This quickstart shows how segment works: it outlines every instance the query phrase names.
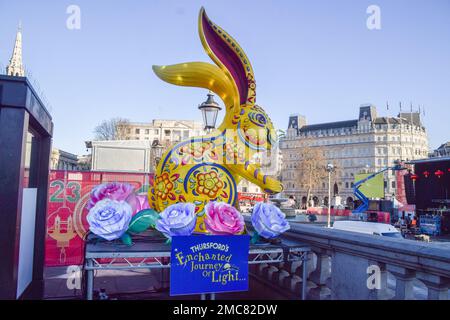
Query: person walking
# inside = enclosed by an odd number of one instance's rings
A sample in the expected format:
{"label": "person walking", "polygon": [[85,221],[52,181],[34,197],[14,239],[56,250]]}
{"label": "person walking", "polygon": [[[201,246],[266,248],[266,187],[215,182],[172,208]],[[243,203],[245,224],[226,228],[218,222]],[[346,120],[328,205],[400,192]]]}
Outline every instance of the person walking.
{"label": "person walking", "polygon": [[291,196],[293,195],[289,196],[288,202],[288,206],[293,208],[294,206],[295,208],[295,200],[293,196]]}

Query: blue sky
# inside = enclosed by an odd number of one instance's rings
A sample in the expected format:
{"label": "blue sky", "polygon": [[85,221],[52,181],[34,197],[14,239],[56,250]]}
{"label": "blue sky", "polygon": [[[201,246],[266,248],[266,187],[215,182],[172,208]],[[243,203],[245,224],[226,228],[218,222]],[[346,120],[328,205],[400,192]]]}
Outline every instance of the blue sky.
{"label": "blue sky", "polygon": [[[257,82],[257,102],[265,108],[278,128],[285,130],[290,113],[304,114],[309,124],[357,118],[359,104],[371,102],[377,106],[379,115],[397,115],[400,100],[408,111],[410,103],[425,106],[426,113],[424,122],[428,130],[431,149],[450,139],[449,120],[450,112],[450,1],[446,0],[379,0],[259,1],[129,0],[112,1],[64,0],[0,0],[0,64],[5,66],[11,54],[18,22],[22,19],[24,61],[50,103],[54,124],[54,146],[75,153],[85,153],[84,141],[92,138],[93,128],[104,119],[122,117],[141,122],[156,118],[177,119],[201,119],[197,106],[205,99],[206,90],[172,86],[159,80],[151,71],[152,64],[170,64],[191,61],[210,61],[203,50],[197,34],[197,17],[200,6],[205,6],[209,17],[233,36],[242,46],[252,62]],[[367,7],[374,4],[381,8],[381,30],[370,30],[366,28]],[[66,29],[67,8],[72,3],[81,8],[81,30]],[[386,101],[390,102],[390,111],[386,110]]]}

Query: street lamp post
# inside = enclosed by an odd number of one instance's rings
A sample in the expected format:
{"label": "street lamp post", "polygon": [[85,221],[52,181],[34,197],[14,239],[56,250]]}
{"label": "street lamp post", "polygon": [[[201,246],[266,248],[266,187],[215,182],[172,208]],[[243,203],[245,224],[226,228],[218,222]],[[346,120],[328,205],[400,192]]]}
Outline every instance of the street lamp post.
{"label": "street lamp post", "polygon": [[207,100],[200,105],[199,105],[198,109],[202,112],[203,120],[205,130],[209,132],[213,129],[215,128],[218,113],[221,109],[221,108],[218,103],[214,101],[212,92],[209,92],[207,96],[208,96]]}
{"label": "street lamp post", "polygon": [[331,174],[334,170],[334,165],[330,163],[328,163],[326,169],[328,173],[328,203],[327,222],[327,227],[330,228],[331,226]]}
{"label": "street lamp post", "polygon": [[162,156],[162,154],[164,147],[160,144],[159,140],[155,139],[152,143],[151,149],[153,154],[152,155],[152,161],[153,163],[152,168],[156,173],[156,168]]}

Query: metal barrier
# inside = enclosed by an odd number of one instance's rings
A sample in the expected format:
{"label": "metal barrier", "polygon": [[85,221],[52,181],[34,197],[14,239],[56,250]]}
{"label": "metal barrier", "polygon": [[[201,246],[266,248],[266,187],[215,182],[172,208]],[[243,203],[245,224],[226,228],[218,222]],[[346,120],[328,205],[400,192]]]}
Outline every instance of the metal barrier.
{"label": "metal barrier", "polygon": [[432,215],[421,215],[419,219],[420,232],[428,235],[435,236],[440,235],[441,227],[441,218],[440,216]]}

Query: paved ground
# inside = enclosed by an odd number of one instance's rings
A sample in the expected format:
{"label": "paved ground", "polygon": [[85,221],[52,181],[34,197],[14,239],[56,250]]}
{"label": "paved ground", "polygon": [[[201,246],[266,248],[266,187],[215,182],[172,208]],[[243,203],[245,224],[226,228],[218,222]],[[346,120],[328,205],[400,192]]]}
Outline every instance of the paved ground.
{"label": "paved ground", "polygon": [[[170,297],[168,290],[161,288],[160,273],[156,270],[118,271],[107,270],[97,272],[94,283],[94,291],[105,289],[107,295],[112,299],[124,300],[149,299],[177,299],[181,300],[190,299],[200,299],[199,295],[176,297]],[[45,299],[83,299],[81,290],[69,290],[67,286],[67,267],[47,267],[45,271]],[[272,300],[285,299],[292,299],[296,297],[292,296],[286,296],[281,289],[276,289],[265,285],[261,283],[254,278],[250,278],[249,287],[249,292],[233,293],[225,293],[216,295],[222,300],[235,299],[268,299]]]}
{"label": "paved ground", "polygon": [[[167,289],[161,289],[160,276],[156,271],[141,270],[139,271],[102,271],[97,273],[94,285],[95,290],[105,289],[106,293],[110,299],[121,300],[132,300],[155,299],[164,300],[168,299],[173,300],[191,300],[200,299],[199,295],[171,297]],[[224,300],[234,300],[259,299],[264,300],[297,299],[300,297],[287,293],[283,289],[263,284],[255,278],[251,276],[249,284],[249,292],[217,294],[217,299]],[[83,299],[81,290],[69,290],[67,287],[67,276],[65,267],[54,267],[45,269],[45,299]],[[414,286],[415,298],[421,300],[427,298],[427,289],[421,282],[415,281]],[[395,290],[395,278],[390,274],[388,274],[388,290],[386,298],[393,298]]]}

